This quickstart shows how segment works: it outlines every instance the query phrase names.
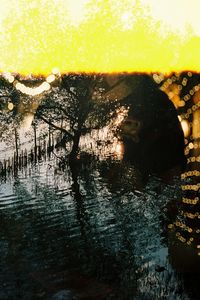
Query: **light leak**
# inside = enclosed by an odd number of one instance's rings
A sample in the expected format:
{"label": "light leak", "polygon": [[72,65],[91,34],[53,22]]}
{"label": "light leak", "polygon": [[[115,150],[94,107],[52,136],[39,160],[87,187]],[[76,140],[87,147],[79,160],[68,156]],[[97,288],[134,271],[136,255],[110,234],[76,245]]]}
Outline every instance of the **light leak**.
{"label": "light leak", "polygon": [[200,67],[199,53],[200,47],[200,36],[198,11],[200,11],[200,0],[159,1],[141,0],[101,0],[97,1],[87,0],[58,0],[46,1],[40,0],[36,1],[32,0],[1,0],[0,21],[0,72],[19,73],[23,75],[31,74],[36,75],[48,75],[55,66],[63,73],[70,72],[106,72],[110,73],[117,72],[159,72],[167,73],[186,70],[199,71]]}

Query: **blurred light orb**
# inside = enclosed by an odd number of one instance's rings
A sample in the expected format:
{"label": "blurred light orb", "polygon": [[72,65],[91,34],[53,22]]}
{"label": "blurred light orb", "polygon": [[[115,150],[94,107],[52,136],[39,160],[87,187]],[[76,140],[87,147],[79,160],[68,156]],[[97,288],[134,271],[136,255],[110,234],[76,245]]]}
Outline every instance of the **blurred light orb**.
{"label": "blurred light orb", "polygon": [[12,111],[14,107],[14,104],[11,102],[9,102],[8,105],[8,110]]}
{"label": "blurred light orb", "polygon": [[49,75],[46,79],[46,82],[51,83],[54,81],[55,81],[56,78],[54,74]]}
{"label": "blurred light orb", "polygon": [[191,141],[188,146],[189,149],[193,149],[194,147],[194,145]]}
{"label": "blurred light orb", "polygon": [[56,75],[60,74],[60,73],[59,69],[55,67],[55,68],[52,69],[52,74]]}

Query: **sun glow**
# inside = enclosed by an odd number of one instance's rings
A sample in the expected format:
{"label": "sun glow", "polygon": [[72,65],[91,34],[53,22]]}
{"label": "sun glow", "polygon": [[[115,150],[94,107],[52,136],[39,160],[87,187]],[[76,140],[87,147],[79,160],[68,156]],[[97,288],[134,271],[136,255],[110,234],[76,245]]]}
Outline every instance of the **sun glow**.
{"label": "sun glow", "polygon": [[199,71],[200,67],[199,55],[200,51],[200,30],[198,16],[200,9],[200,0],[178,0],[174,1],[138,0],[100,0],[96,1],[88,0],[53,0],[49,1],[39,0],[0,0],[0,72],[16,72],[21,74],[48,75],[53,68],[58,68],[61,73],[72,72],[154,72],[158,71],[165,72],[188,70]]}

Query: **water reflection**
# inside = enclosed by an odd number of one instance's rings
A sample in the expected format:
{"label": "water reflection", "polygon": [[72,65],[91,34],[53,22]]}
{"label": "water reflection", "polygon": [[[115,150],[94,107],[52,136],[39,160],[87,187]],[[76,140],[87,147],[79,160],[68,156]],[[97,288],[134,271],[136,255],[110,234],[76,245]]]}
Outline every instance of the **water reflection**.
{"label": "water reflection", "polygon": [[[113,126],[95,130],[81,137],[80,145],[82,150],[77,160],[67,163],[63,160],[69,148],[55,147],[61,139],[51,127],[42,125],[44,130],[40,130],[41,124],[35,123],[30,132],[31,139],[19,148],[18,158],[10,156],[1,161],[1,196],[0,203],[1,225],[0,229],[1,241],[0,283],[1,287],[0,299],[47,299],[60,290],[69,288],[78,299],[191,299],[197,299],[198,291],[199,274],[194,272],[199,270],[199,155],[198,117],[195,113],[192,121],[196,130],[192,129],[193,137],[189,139],[186,147],[187,167],[181,178],[175,177],[170,181],[163,180],[162,176],[143,174],[143,168],[124,157],[123,143],[119,141],[112,131]],[[59,117],[59,122],[63,120]]]}
{"label": "water reflection", "polygon": [[[40,283],[36,280],[44,280],[42,290],[47,295],[62,286],[66,286],[79,292],[79,285],[85,286],[78,278],[88,282],[101,287],[103,293],[109,297],[113,294],[113,299],[118,296],[122,299],[146,299],[159,299],[162,293],[168,297],[176,297],[179,292],[180,279],[172,269],[168,260],[168,250],[164,237],[160,239],[160,231],[162,227],[160,221],[161,215],[165,216],[164,209],[169,200],[169,194],[172,201],[177,197],[177,186],[165,186],[156,178],[152,179],[146,187],[144,192],[135,191],[129,184],[129,190],[121,186],[112,190],[105,177],[100,176],[102,167],[102,163],[91,162],[91,166],[83,165],[70,174],[67,169],[62,176],[49,171],[49,163],[53,166],[53,161],[41,164],[36,170],[31,166],[32,176],[25,176],[20,171],[18,179],[2,184],[1,207],[3,225],[1,229],[2,241],[2,255],[6,258],[2,262],[1,270],[4,270],[2,285],[6,282],[5,291],[8,295],[17,292],[17,286],[20,285],[22,299],[28,297],[26,293],[40,294]],[[59,280],[61,285],[51,281]],[[16,288],[12,286],[12,282],[16,282]],[[166,281],[169,285],[166,289]]]}

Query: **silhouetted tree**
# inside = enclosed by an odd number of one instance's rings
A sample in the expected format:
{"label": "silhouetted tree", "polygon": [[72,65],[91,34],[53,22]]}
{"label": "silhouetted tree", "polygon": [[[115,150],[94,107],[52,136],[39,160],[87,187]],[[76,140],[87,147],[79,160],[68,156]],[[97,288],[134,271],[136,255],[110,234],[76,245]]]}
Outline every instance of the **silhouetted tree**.
{"label": "silhouetted tree", "polygon": [[79,144],[81,136],[91,132],[94,129],[98,129],[106,125],[116,113],[116,109],[119,104],[114,101],[110,101],[103,96],[105,83],[104,82],[104,77],[100,75],[72,74],[68,75],[63,75],[60,86],[53,88],[51,93],[44,98],[36,113],[36,117],[51,126],[54,130],[58,132],[61,138],[60,145],[65,146],[67,142],[71,142],[72,144],[71,150],[69,155],[69,159],[72,163],[76,159],[79,149]]}

